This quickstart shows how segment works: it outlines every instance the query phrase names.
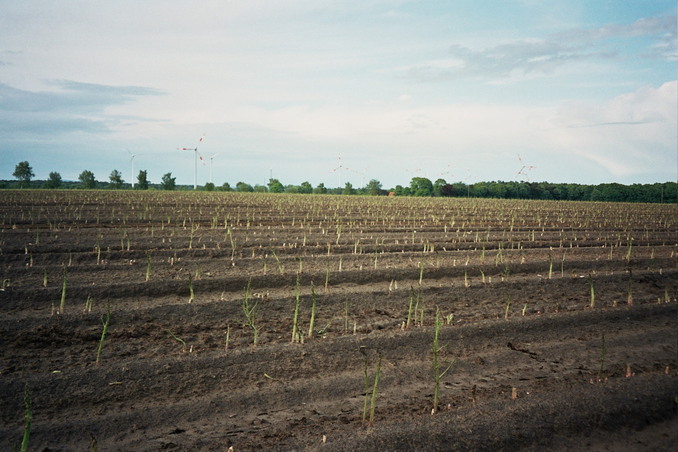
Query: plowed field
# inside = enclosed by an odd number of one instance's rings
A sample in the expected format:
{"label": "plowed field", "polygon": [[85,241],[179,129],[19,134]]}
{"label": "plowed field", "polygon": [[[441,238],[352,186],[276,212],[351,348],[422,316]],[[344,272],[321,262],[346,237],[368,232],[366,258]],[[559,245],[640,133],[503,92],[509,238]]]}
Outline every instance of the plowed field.
{"label": "plowed field", "polygon": [[[29,450],[59,451],[256,450],[382,451],[387,450],[672,450],[678,443],[678,221],[676,205],[660,205],[256,194],[29,190],[0,192],[0,260],[3,284],[0,298],[0,450],[18,449],[31,413]],[[438,371],[434,370],[434,335],[438,329]],[[437,375],[439,400],[434,407]]]}

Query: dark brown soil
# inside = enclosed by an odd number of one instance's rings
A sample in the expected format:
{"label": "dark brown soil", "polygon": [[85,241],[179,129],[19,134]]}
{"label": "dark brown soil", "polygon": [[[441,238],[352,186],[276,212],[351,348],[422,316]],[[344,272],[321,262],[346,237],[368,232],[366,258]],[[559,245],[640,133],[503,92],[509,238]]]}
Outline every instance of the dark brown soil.
{"label": "dark brown soil", "polygon": [[[511,201],[185,193],[0,191],[0,261],[3,284],[0,294],[0,450],[19,448],[25,425],[24,389],[28,389],[32,415],[29,450],[54,451],[113,450],[317,450],[321,451],[446,450],[675,450],[678,439],[678,227],[675,206]],[[440,319],[440,372],[451,366],[441,379],[439,405],[434,409],[433,341],[437,311]],[[257,303],[257,345],[244,317],[243,302],[249,284],[249,304]],[[371,397],[363,420],[366,382],[371,393],[380,356],[381,360],[373,422],[369,424]],[[106,311],[111,315],[99,363],[95,363]],[[292,342],[294,310],[298,296],[298,337]],[[309,328],[313,299],[317,305],[313,328]]]}

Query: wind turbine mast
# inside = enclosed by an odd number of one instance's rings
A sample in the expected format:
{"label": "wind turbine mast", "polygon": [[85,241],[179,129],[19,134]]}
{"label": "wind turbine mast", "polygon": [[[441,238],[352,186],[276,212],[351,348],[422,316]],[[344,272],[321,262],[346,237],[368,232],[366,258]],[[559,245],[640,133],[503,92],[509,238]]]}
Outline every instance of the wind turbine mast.
{"label": "wind turbine mast", "polygon": [[179,148],[179,150],[190,150],[194,151],[194,190],[198,189],[197,188],[197,174],[198,156],[202,161],[202,156],[200,156],[199,157],[198,149],[204,138],[205,134],[203,134],[203,136],[199,139],[198,143],[195,148],[190,148],[182,147],[184,148]]}
{"label": "wind turbine mast", "polygon": [[135,169],[134,160],[137,155],[140,155],[132,153],[128,148],[127,150],[128,152],[131,156],[130,163],[131,161],[132,169],[132,177],[131,181],[132,189],[134,189],[135,185],[134,180],[135,174],[134,176]]}
{"label": "wind turbine mast", "polygon": [[339,171],[338,176],[339,174],[339,188],[341,188],[342,184],[342,172],[340,171],[346,170],[350,170],[344,166],[343,167],[341,154],[339,154],[339,165],[331,171],[335,172]]}
{"label": "wind turbine mast", "polygon": [[213,160],[215,157],[219,155],[219,153],[218,153],[210,156],[210,183],[213,183],[213,171],[212,173]]}

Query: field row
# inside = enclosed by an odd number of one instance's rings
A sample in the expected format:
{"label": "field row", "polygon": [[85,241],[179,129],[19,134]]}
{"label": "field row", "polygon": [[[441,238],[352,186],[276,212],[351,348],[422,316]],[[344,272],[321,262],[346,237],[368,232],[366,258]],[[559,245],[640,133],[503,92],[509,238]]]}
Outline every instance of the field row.
{"label": "field row", "polygon": [[551,448],[559,438],[673,422],[677,378],[678,230],[675,206],[464,199],[445,199],[107,191],[6,191],[0,201],[0,336],[4,341],[0,357],[0,450],[14,449],[26,428],[27,400],[32,408],[31,448],[46,450],[122,449],[145,450],[353,450]]}

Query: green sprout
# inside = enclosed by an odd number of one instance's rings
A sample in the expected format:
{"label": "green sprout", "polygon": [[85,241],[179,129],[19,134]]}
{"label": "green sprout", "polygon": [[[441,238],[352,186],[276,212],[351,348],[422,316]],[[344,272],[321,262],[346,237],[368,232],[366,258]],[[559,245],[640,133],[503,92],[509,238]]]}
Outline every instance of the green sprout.
{"label": "green sprout", "polygon": [[62,291],[61,296],[59,312],[59,314],[63,314],[64,313],[66,297],[67,283],[67,272],[65,268],[64,267],[63,274]]}
{"label": "green sprout", "polygon": [[99,343],[98,349],[97,350],[95,363],[99,363],[101,354],[102,353],[105,339],[110,320],[110,304],[109,304],[106,315],[102,315],[102,321],[103,327],[101,337]]}
{"label": "green sprout", "polygon": [[193,276],[190,272],[188,276],[189,280],[189,288],[190,296],[188,302],[188,303],[192,303],[193,302],[195,298],[193,284]]}
{"label": "green sprout", "polygon": [[259,331],[258,327],[256,325],[256,319],[258,312],[258,300],[252,304],[250,300],[252,295],[251,288],[251,278],[246,286],[243,300],[242,305],[243,312],[246,318],[245,325],[250,328],[253,332],[253,344],[256,345],[258,341]]}
{"label": "green sprout", "polygon": [[24,432],[21,443],[20,450],[21,452],[25,452],[28,450],[28,446],[30,435],[31,426],[32,418],[31,401],[29,388],[27,382],[24,387],[24,394],[25,416]]}
{"label": "green sprout", "polygon": [[298,327],[298,322],[300,299],[300,280],[298,274],[296,279],[295,294],[295,301],[293,319],[292,342],[298,342],[300,341],[297,335]]}
{"label": "green sprout", "polygon": [[593,279],[591,274],[589,274],[588,279],[589,286],[590,290],[590,306],[592,309],[595,308],[595,283]]}
{"label": "green sprout", "polygon": [[151,266],[151,257],[150,253],[147,252],[146,255],[147,260],[146,271],[145,280],[148,281],[150,280]]}
{"label": "green sprout", "polygon": [[[363,414],[362,419],[363,425],[367,425],[372,426],[374,423],[374,417],[376,406],[376,397],[378,386],[381,370],[382,355],[378,352],[378,360],[375,375],[372,384],[370,383],[370,379],[368,375],[369,359],[363,345],[359,349],[365,358],[364,373],[364,389],[365,395],[363,407]],[[368,400],[370,404],[370,409],[369,422],[367,419],[367,414]],[[372,387],[370,392],[370,386]]]}
{"label": "green sprout", "polygon": [[439,308],[436,308],[436,316],[434,325],[433,352],[433,363],[435,387],[434,392],[434,397],[432,413],[434,413],[438,410],[438,406],[441,378],[447,373],[454,363],[454,359],[443,372],[440,368],[439,354],[445,346],[439,346],[439,337],[440,329],[443,324]]}
{"label": "green sprout", "polygon": [[311,282],[311,288],[312,302],[310,320],[309,328],[308,333],[308,337],[311,338],[313,334],[313,330],[315,322],[316,310],[316,293],[314,287],[313,282]]}
{"label": "green sprout", "polygon": [[166,328],[166,332],[176,341],[179,342],[182,346],[182,351],[185,352],[186,348],[186,342],[182,339],[176,336],[171,330],[167,329]]}

